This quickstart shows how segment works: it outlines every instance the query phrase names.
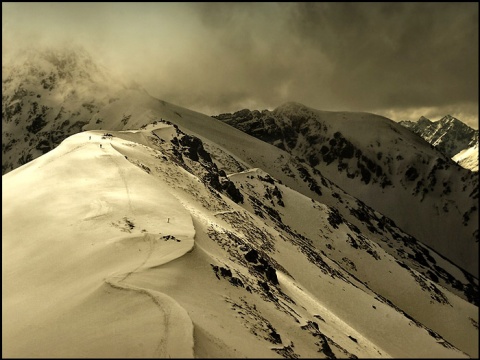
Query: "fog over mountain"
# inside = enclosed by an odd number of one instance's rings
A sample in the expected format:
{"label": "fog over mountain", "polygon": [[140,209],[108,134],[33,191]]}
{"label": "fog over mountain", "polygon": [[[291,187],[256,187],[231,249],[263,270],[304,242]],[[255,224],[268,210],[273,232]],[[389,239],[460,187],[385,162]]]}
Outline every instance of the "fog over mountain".
{"label": "fog over mountain", "polygon": [[284,102],[295,101],[316,109],[336,111],[363,111],[380,114],[396,121],[405,120],[416,121],[421,115],[437,120],[448,113],[478,130],[478,5],[474,3],[414,3],[130,3],[24,3],[2,2],[2,65],[8,60],[16,61],[18,49],[40,45],[77,44],[84,46],[107,66],[128,80],[136,80],[153,96],[210,115],[237,111],[244,108],[272,110]]}
{"label": "fog over mountain", "polygon": [[87,50],[53,48],[29,51],[13,65],[2,65],[2,336],[4,357],[73,357],[328,358],[418,357],[423,358],[478,358],[478,176],[458,164],[412,131],[384,116],[363,112],[335,112],[315,109],[298,102],[285,102],[270,110],[242,110],[213,117],[152,96],[143,87],[116,76]]}

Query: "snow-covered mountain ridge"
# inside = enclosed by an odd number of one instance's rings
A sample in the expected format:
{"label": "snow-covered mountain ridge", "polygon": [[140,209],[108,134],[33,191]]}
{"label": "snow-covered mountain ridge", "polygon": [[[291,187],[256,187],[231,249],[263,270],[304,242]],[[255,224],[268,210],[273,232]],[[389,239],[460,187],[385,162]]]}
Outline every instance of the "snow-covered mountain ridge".
{"label": "snow-covered mountain ridge", "polygon": [[[221,354],[226,357],[343,357],[428,356],[451,357],[476,356],[479,308],[463,299],[478,299],[478,281],[397,228],[388,218],[377,219],[378,215],[328,182],[322,191],[337,190],[337,197],[348,209],[353,205],[357,210],[340,215],[339,210],[303,196],[256,167],[227,175],[230,165],[246,166],[212,140],[204,141],[175,124],[158,120],[135,131],[86,131],[70,137],[52,151],[4,175],[3,222],[10,225],[3,229],[4,316],[4,354],[14,356],[113,356],[210,357]],[[363,222],[357,222],[361,210]],[[18,303],[19,294],[26,297]]]}

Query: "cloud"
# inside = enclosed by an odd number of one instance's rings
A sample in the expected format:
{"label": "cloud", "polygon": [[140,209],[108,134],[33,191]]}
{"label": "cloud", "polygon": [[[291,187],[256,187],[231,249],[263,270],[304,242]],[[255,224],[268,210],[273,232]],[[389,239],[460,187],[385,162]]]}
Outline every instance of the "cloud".
{"label": "cloud", "polygon": [[418,120],[422,115],[433,121],[437,121],[447,115],[451,115],[460,120],[471,127],[471,128],[478,129],[478,107],[476,104],[468,103],[459,103],[459,104],[443,106],[419,107],[400,107],[384,109],[375,109],[371,112],[380,114],[395,121],[409,120],[414,121]]}
{"label": "cloud", "polygon": [[335,67],[331,75],[331,85],[334,91],[342,92],[344,97],[351,106],[385,107],[394,106],[439,106],[460,101],[478,101],[478,4],[436,3],[306,3],[298,6],[293,16],[292,29],[311,46],[322,48],[328,55]]}
{"label": "cloud", "polygon": [[297,101],[312,107],[325,110],[373,111],[385,114],[406,109],[437,108],[443,110],[465,108],[471,119],[478,115],[478,3],[330,3],[2,3],[2,59],[7,58],[19,44],[26,46],[74,41],[80,43],[115,71],[142,84],[152,95],[188,108],[213,114],[246,108],[271,109],[287,101]]}

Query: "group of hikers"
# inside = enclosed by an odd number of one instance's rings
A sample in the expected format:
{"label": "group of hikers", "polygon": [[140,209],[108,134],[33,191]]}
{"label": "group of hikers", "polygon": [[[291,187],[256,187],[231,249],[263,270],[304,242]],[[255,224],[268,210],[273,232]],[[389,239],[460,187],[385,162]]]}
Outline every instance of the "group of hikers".
{"label": "group of hikers", "polygon": [[[99,147],[102,148],[102,144],[99,144]],[[91,140],[91,136],[89,136],[89,140]]]}
{"label": "group of hikers", "polygon": [[[112,134],[106,133],[102,136],[102,139],[106,139],[104,138],[109,137],[110,139],[114,136]],[[100,142],[99,147],[102,148],[102,144]],[[89,140],[91,140],[91,134],[89,137]]]}

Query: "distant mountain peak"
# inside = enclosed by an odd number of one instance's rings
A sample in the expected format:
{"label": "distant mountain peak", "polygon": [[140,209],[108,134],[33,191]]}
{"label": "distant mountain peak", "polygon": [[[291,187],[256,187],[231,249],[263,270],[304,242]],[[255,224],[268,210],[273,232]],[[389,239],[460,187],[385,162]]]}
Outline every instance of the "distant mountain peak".
{"label": "distant mountain peak", "polygon": [[451,121],[452,120],[457,120],[458,122],[458,119],[449,114],[446,115],[439,121],[443,120],[447,120]]}
{"label": "distant mountain peak", "polygon": [[455,126],[461,127],[467,129],[473,129],[469,127],[469,126],[453,116],[448,114],[448,115],[445,116],[438,121],[442,126],[444,126],[448,124],[452,124]]}
{"label": "distant mountain peak", "polygon": [[57,83],[62,82],[68,84],[75,84],[86,81],[90,83],[95,83],[103,87],[111,87],[111,84],[119,85],[119,81],[115,79],[107,68],[94,60],[91,55],[84,47],[72,44],[58,47],[41,46],[25,50],[19,50],[14,59],[14,61],[6,60],[2,67],[2,72],[3,78],[10,78],[14,77],[19,80],[30,82],[35,82],[39,79],[50,76],[55,79]]}
{"label": "distant mountain peak", "polygon": [[420,124],[428,124],[428,125],[432,123],[432,121],[424,116],[421,116],[418,121],[417,123]]}
{"label": "distant mountain peak", "polygon": [[478,130],[475,130],[457,118],[449,114],[447,114],[439,120],[434,122],[423,116],[416,122],[408,121],[401,121],[400,124],[419,135],[425,140],[435,147],[448,157],[451,158],[460,152],[474,145],[478,142]]}

